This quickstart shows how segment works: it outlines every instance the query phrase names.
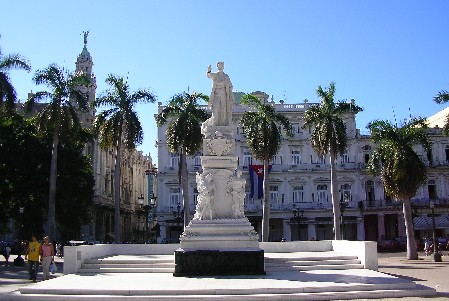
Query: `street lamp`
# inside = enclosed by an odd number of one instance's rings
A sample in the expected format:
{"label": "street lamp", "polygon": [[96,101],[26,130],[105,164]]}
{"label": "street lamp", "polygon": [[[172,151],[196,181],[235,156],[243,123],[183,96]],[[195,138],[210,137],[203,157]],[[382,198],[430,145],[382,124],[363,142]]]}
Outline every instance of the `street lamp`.
{"label": "street lamp", "polygon": [[180,223],[183,219],[183,213],[181,213],[181,206],[179,202],[178,201],[177,210],[178,211],[173,211],[173,215],[177,224],[178,238],[179,240],[180,234]]}
{"label": "street lamp", "polygon": [[340,201],[340,205],[339,203],[340,209],[340,218],[341,236],[342,241],[344,238],[344,214],[345,210],[347,207],[347,202],[343,201]]}
{"label": "street lamp", "polygon": [[433,235],[433,239],[434,251],[432,255],[432,260],[435,262],[442,262],[441,254],[438,252],[438,248],[439,242],[436,238],[435,221],[434,209],[435,205],[434,201],[431,200],[429,204],[432,212],[432,221]]}
{"label": "street lamp", "polygon": [[[144,205],[144,197],[142,193],[137,199],[138,199],[138,204],[140,205],[140,209],[143,209],[144,208],[143,203]],[[140,216],[139,219],[138,229],[140,232]],[[144,237],[144,241],[145,239],[146,234]]]}
{"label": "street lamp", "polygon": [[[299,242],[300,238],[300,222],[302,219],[304,214],[304,210],[302,210],[302,209],[298,211],[296,208],[293,208],[294,219],[297,221],[297,225],[298,239]],[[299,216],[298,214],[299,212]]]}
{"label": "street lamp", "polygon": [[19,207],[20,219],[19,236],[18,234],[19,243],[19,247],[18,256],[14,261],[14,266],[24,266],[25,264],[24,260],[21,256],[23,252],[22,235],[23,237],[23,219],[24,207]]}

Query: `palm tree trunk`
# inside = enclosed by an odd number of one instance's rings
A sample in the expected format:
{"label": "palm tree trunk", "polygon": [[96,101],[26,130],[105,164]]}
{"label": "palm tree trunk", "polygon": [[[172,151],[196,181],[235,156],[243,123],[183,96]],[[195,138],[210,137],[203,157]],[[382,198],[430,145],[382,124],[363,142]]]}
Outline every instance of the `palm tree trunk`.
{"label": "palm tree trunk", "polygon": [[121,243],[121,224],[120,203],[120,196],[121,192],[120,190],[121,168],[121,147],[122,143],[121,136],[121,130],[120,133],[117,144],[116,149],[116,156],[114,174],[114,227],[115,243]]}
{"label": "palm tree trunk", "polygon": [[263,209],[262,230],[262,241],[264,242],[268,242],[269,238],[269,230],[270,208],[269,187],[268,162],[266,158],[263,162],[264,168],[263,190]]}
{"label": "palm tree trunk", "polygon": [[183,200],[184,208],[184,228],[189,225],[190,219],[190,207],[189,203],[188,184],[188,174],[186,158],[186,151],[184,145],[181,149],[180,159],[180,163],[181,183]]}
{"label": "palm tree trunk", "polygon": [[335,240],[341,240],[340,218],[341,216],[339,204],[338,183],[337,178],[335,161],[335,157],[333,148],[331,146],[330,151],[330,161],[331,183],[331,194],[333,210],[334,237]]}
{"label": "palm tree trunk", "polygon": [[416,244],[414,235],[414,231],[411,206],[409,198],[404,198],[403,201],[403,211],[405,223],[406,230],[407,244],[407,259],[412,260],[417,260],[418,256],[416,248]]}
{"label": "palm tree trunk", "polygon": [[48,205],[47,226],[47,232],[51,240],[56,239],[55,235],[56,235],[55,207],[56,195],[57,170],[58,149],[59,141],[59,131],[57,125],[53,134],[53,141],[51,161],[50,169],[49,186],[49,201]]}

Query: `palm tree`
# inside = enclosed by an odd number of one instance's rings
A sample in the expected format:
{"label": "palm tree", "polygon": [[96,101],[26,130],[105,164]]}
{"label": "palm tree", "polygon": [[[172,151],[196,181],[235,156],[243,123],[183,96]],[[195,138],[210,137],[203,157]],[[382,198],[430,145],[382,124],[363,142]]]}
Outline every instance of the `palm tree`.
{"label": "palm tree", "polygon": [[143,132],[140,121],[134,107],[138,103],[154,103],[156,99],[155,95],[148,90],[140,89],[132,93],[130,92],[128,83],[121,77],[109,74],[105,81],[111,87],[103,95],[96,99],[95,106],[105,106],[110,107],[102,112],[95,118],[94,127],[95,131],[99,134],[100,144],[100,148],[107,149],[114,146],[115,150],[114,189],[114,203],[115,207],[114,218],[114,226],[115,242],[120,244],[121,240],[120,201],[121,157],[121,153],[123,145],[127,149],[133,149],[137,145],[141,144],[143,140]]}
{"label": "palm tree", "polygon": [[0,108],[4,107],[6,111],[10,111],[14,110],[14,104],[16,101],[16,92],[12,84],[8,75],[8,71],[12,69],[23,69],[29,72],[31,69],[31,67],[27,61],[22,57],[18,54],[12,54],[3,56],[0,47]]}
{"label": "palm tree", "polygon": [[185,92],[175,95],[156,117],[156,122],[159,127],[169,122],[168,128],[166,133],[167,137],[167,144],[168,148],[171,153],[176,153],[180,150],[180,159],[178,173],[178,178],[182,188],[182,193],[184,205],[184,228],[188,225],[190,218],[188,191],[188,173],[186,159],[187,155],[193,155],[199,151],[202,145],[203,138],[201,132],[201,123],[208,119],[211,115],[198,106],[198,100],[208,101],[208,96],[203,94],[194,92],[191,94]]}
{"label": "palm tree", "polygon": [[389,121],[377,120],[370,122],[367,127],[371,132],[371,138],[377,147],[370,158],[368,164],[368,170],[371,174],[376,175],[380,173],[386,193],[395,197],[403,202],[403,212],[405,221],[407,241],[407,259],[415,260],[418,259],[415,242],[410,198],[414,196],[419,188],[426,182],[427,173],[425,165],[412,147],[419,144],[426,149],[430,149],[431,143],[427,135],[425,120],[421,118],[416,118],[407,122],[401,127],[394,125]]}
{"label": "palm tree", "polygon": [[320,100],[319,105],[311,105],[309,109],[305,112],[305,122],[303,128],[314,128],[310,139],[312,147],[320,157],[325,157],[329,152],[330,163],[331,185],[331,194],[333,210],[334,234],[334,239],[337,240],[341,239],[340,226],[339,217],[340,219],[340,211],[338,195],[338,187],[335,160],[338,155],[343,155],[347,147],[347,139],[346,128],[342,117],[345,114],[356,114],[363,109],[352,102],[351,103],[341,102],[335,103],[334,99],[335,89],[335,83],[331,82],[329,87],[324,89],[319,85],[317,89],[317,94]]}
{"label": "palm tree", "polygon": [[241,122],[242,127],[244,132],[247,137],[247,143],[255,158],[263,162],[264,167],[263,188],[263,208],[262,231],[262,241],[267,242],[269,238],[270,200],[269,202],[269,180],[268,163],[277,153],[281,146],[281,126],[289,137],[293,136],[292,127],[287,117],[275,111],[275,109],[272,105],[264,103],[254,95],[247,94],[242,97],[241,102],[251,107],[255,111],[248,111],[244,113]]}
{"label": "palm tree", "polygon": [[26,102],[26,110],[30,111],[37,102],[48,98],[50,101],[37,115],[37,119],[38,131],[42,133],[51,132],[53,137],[52,153],[51,158],[49,184],[48,209],[47,229],[49,236],[55,238],[56,230],[55,201],[56,195],[58,147],[61,136],[68,134],[74,131],[78,131],[81,127],[77,112],[77,108],[83,110],[87,108],[88,99],[86,95],[80,92],[80,86],[88,86],[89,80],[86,76],[79,74],[70,74],[53,63],[44,69],[36,71],[33,80],[37,85],[44,84],[52,91],[43,91],[32,94]]}
{"label": "palm tree", "polygon": [[[449,92],[444,90],[440,91],[439,91],[437,95],[434,97],[434,101],[439,104],[441,104],[449,102]],[[447,136],[449,136],[449,114],[446,118],[446,120],[445,124],[443,128],[443,133]]]}

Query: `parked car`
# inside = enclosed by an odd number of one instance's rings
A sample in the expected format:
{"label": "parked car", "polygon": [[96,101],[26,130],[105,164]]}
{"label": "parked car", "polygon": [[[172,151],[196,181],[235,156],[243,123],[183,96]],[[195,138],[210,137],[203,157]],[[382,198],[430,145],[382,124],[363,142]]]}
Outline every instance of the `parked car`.
{"label": "parked car", "polygon": [[399,242],[398,243],[395,239],[391,239],[389,240],[381,240],[377,242],[377,248],[378,252],[393,252],[400,251],[400,247]]}
{"label": "parked car", "polygon": [[394,239],[396,242],[397,250],[400,251],[406,251],[407,249],[407,241],[406,237],[398,237]]}

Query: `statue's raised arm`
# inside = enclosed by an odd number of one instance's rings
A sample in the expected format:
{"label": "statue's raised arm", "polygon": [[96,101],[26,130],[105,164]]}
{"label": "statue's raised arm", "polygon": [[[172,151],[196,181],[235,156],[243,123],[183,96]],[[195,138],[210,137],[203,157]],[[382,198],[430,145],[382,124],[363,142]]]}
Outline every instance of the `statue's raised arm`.
{"label": "statue's raised arm", "polygon": [[218,126],[230,126],[232,123],[232,107],[234,103],[234,98],[232,92],[232,84],[228,75],[223,72],[224,66],[224,62],[218,62],[217,64],[218,72],[214,73],[211,72],[211,65],[207,69],[207,77],[212,79],[213,82],[211,95],[209,101],[209,106],[212,110],[212,117],[213,125]]}

